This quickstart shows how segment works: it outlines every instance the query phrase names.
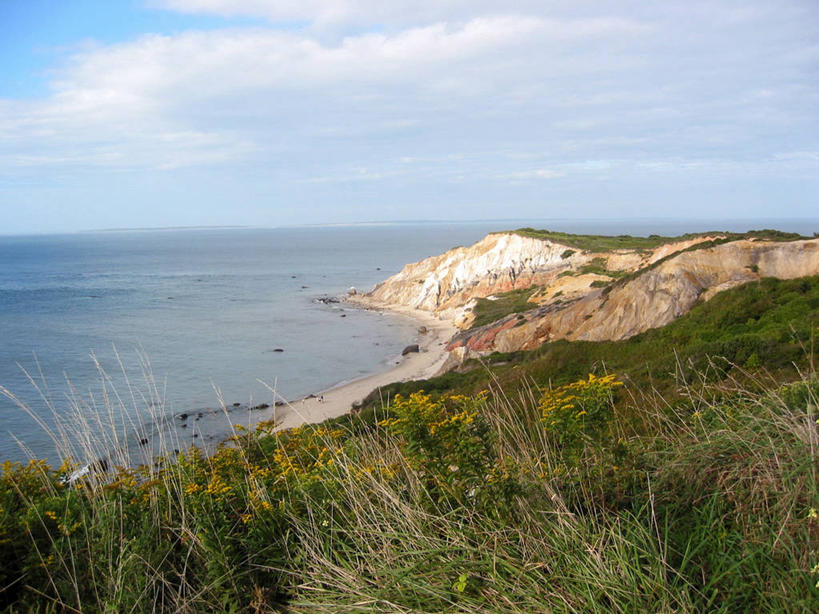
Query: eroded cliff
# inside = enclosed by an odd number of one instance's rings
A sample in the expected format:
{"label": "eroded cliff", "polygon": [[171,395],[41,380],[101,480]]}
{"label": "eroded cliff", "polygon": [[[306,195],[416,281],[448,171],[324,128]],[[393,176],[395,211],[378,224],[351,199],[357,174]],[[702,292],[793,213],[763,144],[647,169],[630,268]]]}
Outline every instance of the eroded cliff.
{"label": "eroded cliff", "polygon": [[[776,241],[728,238],[724,235],[713,234],[665,242],[655,247],[594,251],[514,233],[494,233],[470,247],[456,249],[406,266],[402,271],[378,285],[367,295],[374,301],[387,306],[400,305],[428,311],[455,322],[463,330],[448,344],[454,361],[495,351],[531,349],[544,342],[559,339],[600,341],[625,339],[651,328],[662,326],[687,312],[695,304],[733,286],[763,277],[792,278],[819,274],[819,240]],[[508,291],[530,289],[527,307],[488,324],[471,328],[479,302],[502,298]]]}

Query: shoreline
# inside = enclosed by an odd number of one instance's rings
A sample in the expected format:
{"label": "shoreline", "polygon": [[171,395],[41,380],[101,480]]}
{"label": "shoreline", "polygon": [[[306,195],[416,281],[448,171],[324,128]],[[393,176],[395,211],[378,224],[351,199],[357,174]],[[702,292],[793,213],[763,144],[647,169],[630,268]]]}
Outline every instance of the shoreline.
{"label": "shoreline", "polygon": [[[150,433],[145,430],[146,425],[132,435],[136,438],[117,453],[110,451],[95,456],[112,465],[117,463],[112,459],[118,454],[124,454],[129,459],[118,463],[132,466],[151,465],[156,455],[167,455],[193,445],[209,456],[224,444],[231,445],[231,439],[237,435],[236,426],[252,430],[261,422],[274,420],[273,433],[308,424],[314,424],[349,413],[374,390],[395,382],[429,378],[438,374],[450,355],[445,348],[448,342],[458,330],[451,321],[440,319],[432,313],[409,307],[386,305],[359,295],[342,300],[352,308],[392,314],[411,319],[417,328],[426,327],[427,333],[416,332],[414,338],[407,339],[407,345],[418,343],[419,351],[395,357],[395,363],[385,370],[371,373],[289,401],[273,389],[274,400],[263,409],[250,403],[239,407],[223,404],[220,409],[192,409],[164,417],[164,426],[156,426],[156,431]],[[206,414],[227,419],[227,430],[223,432],[220,419],[209,427],[201,419]],[[93,464],[102,462],[90,458],[71,476],[72,480],[88,472]]]}
{"label": "shoreline", "polygon": [[266,409],[253,411],[253,420],[247,425],[251,428],[263,421],[272,420],[276,421],[275,432],[306,424],[317,423],[349,413],[355,404],[359,403],[374,390],[395,382],[430,378],[438,374],[450,354],[444,348],[458,330],[450,321],[440,319],[431,313],[410,307],[387,305],[359,295],[344,298],[345,303],[360,309],[397,314],[414,320],[419,327],[426,327],[427,333],[418,333],[419,351],[399,357],[397,363],[387,370],[363,376],[314,393],[306,397],[290,401],[282,398],[276,399],[284,404]]}

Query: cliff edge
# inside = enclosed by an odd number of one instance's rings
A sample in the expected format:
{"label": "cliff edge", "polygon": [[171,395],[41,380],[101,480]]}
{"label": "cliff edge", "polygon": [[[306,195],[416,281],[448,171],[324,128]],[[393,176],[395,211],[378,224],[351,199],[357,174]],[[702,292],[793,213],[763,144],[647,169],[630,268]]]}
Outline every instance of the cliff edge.
{"label": "cliff edge", "polygon": [[[460,247],[406,266],[400,272],[374,287],[366,296],[369,301],[388,307],[402,306],[426,311],[452,322],[461,330],[449,343],[450,364],[499,350],[504,352],[534,348],[543,343],[559,339],[596,341],[624,339],[667,323],[689,311],[699,301],[708,300],[717,293],[737,285],[765,277],[788,279],[819,274],[819,239],[800,239],[770,231],[741,235],[713,233],[675,238],[587,237],[535,231],[528,233],[512,232],[492,233],[471,247]],[[625,246],[608,249],[608,243]],[[594,239],[618,239],[609,242]]]}

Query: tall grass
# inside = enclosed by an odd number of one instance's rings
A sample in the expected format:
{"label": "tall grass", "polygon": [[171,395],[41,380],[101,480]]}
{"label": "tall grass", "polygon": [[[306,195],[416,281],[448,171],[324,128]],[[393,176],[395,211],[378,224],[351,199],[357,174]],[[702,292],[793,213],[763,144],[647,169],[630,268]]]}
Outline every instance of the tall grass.
{"label": "tall grass", "polygon": [[[617,386],[612,378],[594,378],[559,388],[528,386],[507,397],[500,389],[472,397],[399,397],[376,412],[278,433],[270,423],[239,433],[232,443],[209,457],[194,449],[136,468],[122,468],[102,479],[99,474],[64,483],[73,466],[52,469],[41,463],[3,466],[0,490],[0,607],[13,611],[221,612],[225,611],[364,612],[811,612],[819,609],[819,590],[811,571],[819,561],[817,383],[813,373],[788,386],[747,377],[709,385],[709,377],[683,385],[683,402],[665,403],[661,396]],[[119,409],[124,400],[112,392],[103,401]]]}
{"label": "tall grass", "polygon": [[[132,377],[116,349],[112,348],[117,367],[113,374],[104,368],[95,355],[90,355],[97,373],[97,386],[87,391],[80,390],[66,377],[64,398],[56,400],[37,362],[37,373],[22,370],[38,397],[40,407],[35,408],[1,385],[0,392],[38,425],[51,441],[57,458],[61,461],[74,461],[84,471],[94,468],[99,473],[101,469],[118,466],[152,465],[155,457],[181,446],[177,431],[167,427],[172,420],[165,399],[165,391],[156,381],[148,358],[142,351],[136,354],[137,378]],[[30,457],[31,453],[23,447]]]}

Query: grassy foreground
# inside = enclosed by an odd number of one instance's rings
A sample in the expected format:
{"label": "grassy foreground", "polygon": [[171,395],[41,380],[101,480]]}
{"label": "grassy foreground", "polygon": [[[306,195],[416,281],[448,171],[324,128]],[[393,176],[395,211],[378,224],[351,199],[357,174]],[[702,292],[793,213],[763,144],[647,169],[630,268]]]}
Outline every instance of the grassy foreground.
{"label": "grassy foreground", "polygon": [[[812,377],[786,386],[687,386],[684,402],[668,408],[661,398],[639,396],[611,375],[589,376],[559,387],[530,388],[513,398],[498,394],[428,396],[422,393],[393,399],[388,414],[268,434],[266,424],[208,458],[193,449],[168,462],[99,479],[89,476],[67,486],[63,481],[70,467],[4,464],[0,484],[0,605],[8,611],[147,612],[151,611],[440,612],[813,612],[819,610],[819,508],[817,404],[819,385]],[[618,400],[627,399],[641,423],[621,419]]]}
{"label": "grassy foreground", "polygon": [[819,277],[788,281],[762,280],[723,293],[671,324],[621,343],[553,343],[532,352],[488,356],[486,363],[430,381],[392,386],[356,415],[280,433],[265,423],[207,458],[194,448],[150,466],[87,475],[69,485],[66,479],[76,467],[5,463],[0,471],[0,612],[172,612],[819,612],[819,387],[813,366],[813,342],[819,310]]}

